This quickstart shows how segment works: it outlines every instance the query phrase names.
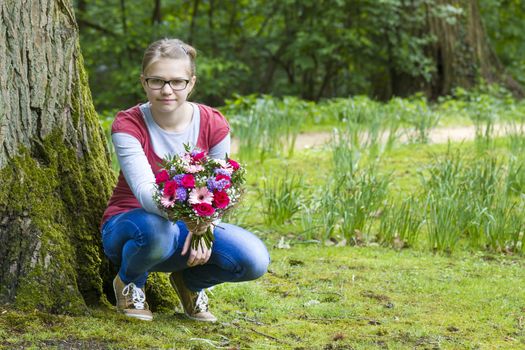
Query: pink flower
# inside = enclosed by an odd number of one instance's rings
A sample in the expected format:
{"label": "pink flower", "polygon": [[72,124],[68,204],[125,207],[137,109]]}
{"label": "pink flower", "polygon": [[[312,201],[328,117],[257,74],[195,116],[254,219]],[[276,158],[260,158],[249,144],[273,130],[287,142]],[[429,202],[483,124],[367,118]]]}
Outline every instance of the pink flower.
{"label": "pink flower", "polygon": [[239,169],[240,167],[239,163],[231,159],[229,159],[228,162],[232,167],[234,170],[235,171]]}
{"label": "pink flower", "polygon": [[200,161],[201,160],[205,157],[206,153],[204,151],[199,153],[198,153],[193,156],[193,160],[196,162]]}
{"label": "pink flower", "polygon": [[189,174],[185,174],[182,178],[181,181],[181,185],[186,188],[193,188],[195,185],[195,179],[193,175]]}
{"label": "pink flower", "polygon": [[169,173],[167,172],[168,171],[164,169],[162,170],[156,174],[156,184],[162,183],[168,181],[169,179]]}
{"label": "pink flower", "polygon": [[231,174],[235,171],[234,170],[231,164],[222,159],[216,159],[216,162],[220,164],[222,169],[223,169],[229,173],[230,174]]}
{"label": "pink flower", "polygon": [[204,203],[200,203],[198,204],[194,204],[193,207],[194,211],[200,216],[212,216],[215,211],[215,210],[210,204]]}
{"label": "pink flower", "polygon": [[213,193],[211,193],[206,187],[203,187],[199,188],[195,188],[190,192],[188,202],[191,204],[198,204],[205,203],[211,205],[213,198]]}
{"label": "pink flower", "polygon": [[222,191],[214,191],[213,194],[213,203],[217,208],[221,209],[227,207],[230,201],[229,197],[227,193]]}
{"label": "pink flower", "polygon": [[166,208],[170,208],[174,206],[176,198],[173,196],[162,196],[161,200],[161,204]]}
{"label": "pink flower", "polygon": [[195,165],[189,165],[184,167],[184,170],[189,173],[196,173],[205,169],[204,168],[202,165],[198,164]]}
{"label": "pink flower", "polygon": [[163,192],[164,196],[172,196],[174,195],[177,188],[177,185],[175,181],[167,181],[165,184],[165,186]]}

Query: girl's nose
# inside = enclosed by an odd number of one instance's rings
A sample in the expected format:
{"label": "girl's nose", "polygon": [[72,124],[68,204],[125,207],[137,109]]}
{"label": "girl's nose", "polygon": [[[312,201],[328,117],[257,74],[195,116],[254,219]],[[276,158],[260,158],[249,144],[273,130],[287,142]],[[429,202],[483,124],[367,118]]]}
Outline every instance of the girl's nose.
{"label": "girl's nose", "polygon": [[166,84],[162,87],[161,92],[164,95],[169,95],[173,93],[173,91],[170,85],[168,84]]}

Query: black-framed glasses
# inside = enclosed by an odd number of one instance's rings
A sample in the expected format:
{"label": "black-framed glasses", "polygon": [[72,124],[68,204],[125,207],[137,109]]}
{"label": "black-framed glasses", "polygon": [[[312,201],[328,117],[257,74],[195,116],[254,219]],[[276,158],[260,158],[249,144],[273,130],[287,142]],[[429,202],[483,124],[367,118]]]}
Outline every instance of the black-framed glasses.
{"label": "black-framed glasses", "polygon": [[177,91],[184,90],[187,86],[190,80],[186,79],[182,79],[164,80],[159,78],[155,78],[151,77],[153,78],[145,78],[146,83],[149,88],[153,90],[161,90],[168,83],[172,90]]}

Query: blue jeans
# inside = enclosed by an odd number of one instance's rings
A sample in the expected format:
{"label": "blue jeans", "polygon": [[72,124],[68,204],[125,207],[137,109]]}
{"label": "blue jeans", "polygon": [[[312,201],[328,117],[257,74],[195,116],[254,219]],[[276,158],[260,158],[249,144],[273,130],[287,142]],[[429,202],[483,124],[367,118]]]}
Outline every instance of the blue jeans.
{"label": "blue jeans", "polygon": [[223,282],[237,282],[257,279],[266,272],[270,260],[268,252],[261,240],[251,233],[237,226],[225,223],[221,223],[215,228],[214,233],[215,238],[210,259],[206,264],[192,267],[186,265],[189,254],[181,255],[182,250],[188,231],[186,225],[181,220],[174,223],[155,214],[149,213],[142,209],[136,209],[116,215],[108,219],[102,228],[102,236],[104,252],[115,265],[120,267],[118,273],[123,282],[127,284],[132,282],[140,288],[144,286],[149,272],[169,272],[182,271],[184,283],[191,291],[198,291]]}

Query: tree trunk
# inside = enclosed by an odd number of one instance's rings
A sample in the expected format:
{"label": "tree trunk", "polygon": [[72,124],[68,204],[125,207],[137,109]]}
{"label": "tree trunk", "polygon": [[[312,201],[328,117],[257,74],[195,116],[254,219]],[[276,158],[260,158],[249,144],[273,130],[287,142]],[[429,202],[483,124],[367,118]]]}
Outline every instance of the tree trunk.
{"label": "tree trunk", "polygon": [[188,44],[193,45],[194,43],[195,29],[197,20],[199,5],[200,0],[194,0],[190,27],[190,31],[188,39]]}
{"label": "tree trunk", "polygon": [[[524,97],[523,91],[519,84],[504,72],[504,69],[491,48],[479,12],[478,0],[463,0],[459,1],[441,0],[435,0],[435,4],[428,11],[428,29],[436,38],[435,42],[429,49],[429,54],[435,62],[435,71],[430,82],[427,82],[427,90],[432,97],[450,93],[454,87],[463,87],[468,88],[474,86],[480,77],[489,83],[498,83],[508,88],[518,97]],[[449,23],[446,18],[441,18],[432,14],[436,7],[457,4],[461,7],[462,13],[455,16],[455,22]]]}
{"label": "tree trunk", "polygon": [[155,0],[154,8],[152,18],[152,25],[159,24],[162,22],[162,15],[161,4],[161,0]]}
{"label": "tree trunk", "polygon": [[105,302],[102,271],[107,271],[107,261],[103,256],[98,225],[115,180],[110,165],[106,143],[93,106],[78,40],[78,30],[71,4],[65,0],[34,0],[28,3],[14,0],[0,1],[0,280],[0,303],[11,303],[23,309],[38,309],[55,312],[81,313],[86,306]]}

